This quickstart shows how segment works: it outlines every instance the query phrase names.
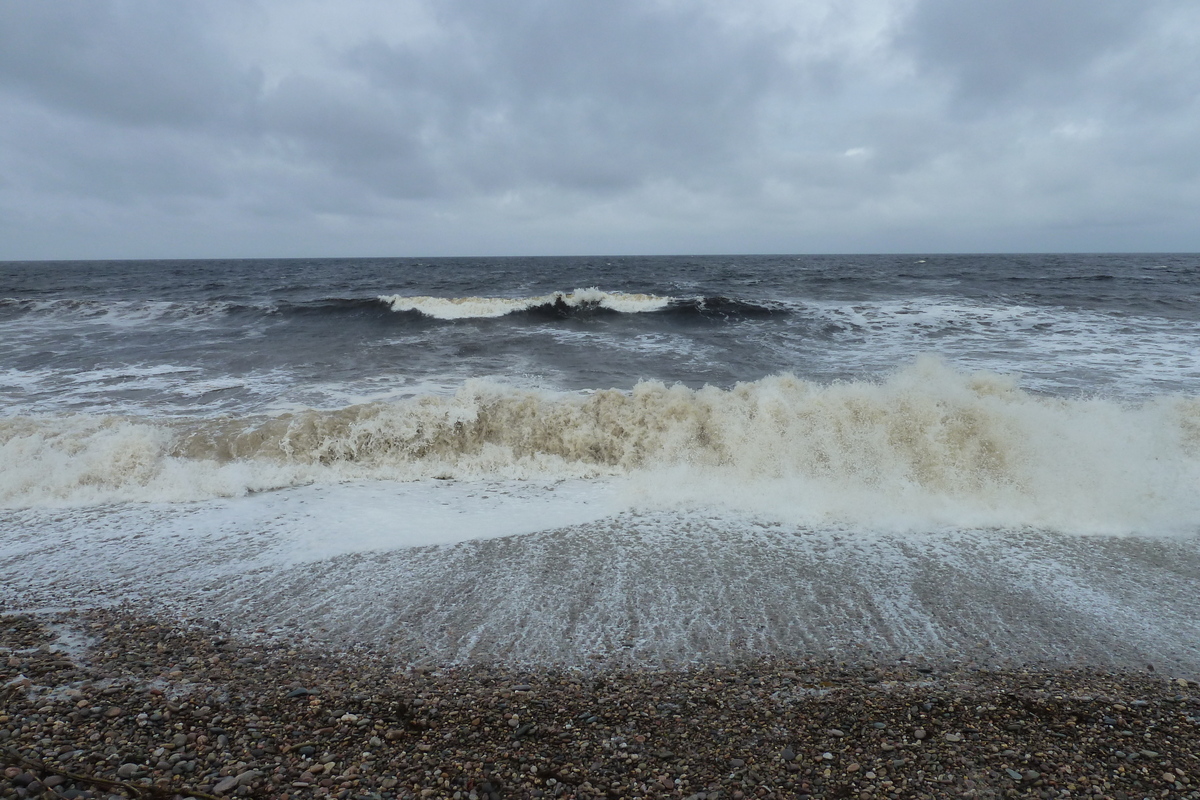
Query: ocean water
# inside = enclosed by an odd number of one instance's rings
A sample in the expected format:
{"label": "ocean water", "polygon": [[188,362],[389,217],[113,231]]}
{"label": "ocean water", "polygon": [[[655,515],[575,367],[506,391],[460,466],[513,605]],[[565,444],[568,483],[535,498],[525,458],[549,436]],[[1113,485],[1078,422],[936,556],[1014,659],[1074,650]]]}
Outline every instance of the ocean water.
{"label": "ocean water", "polygon": [[403,661],[688,662],[769,654],[1083,662],[1127,667],[1151,661],[1194,674],[1200,665],[1200,255],[899,255],[0,263],[0,600],[8,609],[136,602],[244,627],[384,650]]}

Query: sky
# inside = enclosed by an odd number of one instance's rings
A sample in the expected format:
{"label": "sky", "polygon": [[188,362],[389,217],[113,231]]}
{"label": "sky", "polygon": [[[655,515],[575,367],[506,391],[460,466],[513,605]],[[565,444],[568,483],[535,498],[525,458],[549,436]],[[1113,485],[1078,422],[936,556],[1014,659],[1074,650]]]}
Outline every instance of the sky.
{"label": "sky", "polygon": [[129,0],[0,0],[0,260],[47,259],[720,253],[1200,251],[1200,4],[1190,0],[457,0],[207,0],[203,4]]}

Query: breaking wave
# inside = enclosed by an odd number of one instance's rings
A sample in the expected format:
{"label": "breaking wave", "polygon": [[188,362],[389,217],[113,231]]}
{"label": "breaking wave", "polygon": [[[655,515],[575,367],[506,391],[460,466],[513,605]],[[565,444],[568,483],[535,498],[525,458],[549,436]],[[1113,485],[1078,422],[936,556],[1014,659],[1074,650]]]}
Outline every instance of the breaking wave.
{"label": "breaking wave", "polygon": [[1076,531],[1130,532],[1194,529],[1200,519],[1200,401],[1167,397],[1133,406],[1104,400],[1064,400],[1030,395],[1008,378],[987,373],[964,374],[929,358],[897,372],[885,381],[816,384],[782,374],[720,390],[642,382],[629,392],[605,390],[582,396],[522,390],[482,381],[467,382],[456,394],[268,417],[176,420],[86,416],[0,418],[0,503],[12,507],[133,501],[184,501],[313,483],[353,480],[629,478],[625,498],[634,507],[723,507],[800,524],[866,523],[878,526],[1035,526]]}
{"label": "breaking wave", "polygon": [[663,312],[720,317],[738,316],[743,317],[783,313],[783,306],[774,307],[725,297],[679,298],[675,297],[602,291],[595,287],[528,297],[507,298],[501,297],[470,297],[452,298],[393,295],[378,297],[395,312],[415,312],[434,319],[447,320],[495,318],[518,314],[559,317],[574,316],[591,312],[638,313]]}
{"label": "breaking wave", "polygon": [[400,295],[380,296],[379,300],[389,305],[394,312],[415,311],[430,317],[445,320],[473,318],[493,318],[536,309],[565,311],[584,308],[597,308],[624,313],[634,313],[658,311],[668,306],[673,298],[642,294],[610,293],[593,288],[522,298],[479,297],[446,298],[423,296],[408,297]]}
{"label": "breaking wave", "polygon": [[71,324],[81,319],[121,326],[148,324],[191,323],[200,320],[222,320],[239,317],[342,317],[346,316],[388,318],[390,312],[411,312],[428,319],[444,321],[497,318],[515,315],[548,318],[583,316],[594,313],[632,314],[657,312],[719,319],[768,316],[789,313],[783,303],[758,303],[722,296],[683,298],[635,293],[609,292],[593,288],[526,297],[449,297],[386,295],[371,297],[330,297],[301,301],[260,301],[207,300],[191,302],[167,301],[120,301],[85,298],[42,301],[0,298],[0,318],[32,315],[60,320],[60,324]]}

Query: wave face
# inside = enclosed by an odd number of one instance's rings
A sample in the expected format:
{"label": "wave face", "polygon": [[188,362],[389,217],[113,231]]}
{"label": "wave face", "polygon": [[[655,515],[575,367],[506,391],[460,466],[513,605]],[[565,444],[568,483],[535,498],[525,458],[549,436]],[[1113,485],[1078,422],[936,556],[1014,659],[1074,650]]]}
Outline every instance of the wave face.
{"label": "wave face", "polygon": [[880,382],[815,383],[780,374],[724,390],[642,382],[629,392],[606,390],[584,396],[519,389],[473,380],[452,395],[263,417],[160,421],[84,415],[0,419],[0,502],[10,507],[202,499],[311,483],[365,479],[409,481],[436,478],[483,480],[593,478],[619,481],[629,508],[728,508],[770,519],[806,524],[866,524],[883,528],[921,526],[1033,526],[1069,531],[1126,532],[1194,528],[1200,504],[1200,402],[1176,397],[1135,405],[1099,400],[1067,400],[1033,396],[997,374],[960,372],[926,358]]}

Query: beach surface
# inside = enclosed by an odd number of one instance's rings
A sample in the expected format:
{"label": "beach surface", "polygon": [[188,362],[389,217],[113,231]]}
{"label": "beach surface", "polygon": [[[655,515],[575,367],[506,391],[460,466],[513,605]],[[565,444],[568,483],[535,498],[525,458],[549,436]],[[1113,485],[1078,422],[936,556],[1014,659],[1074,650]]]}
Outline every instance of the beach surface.
{"label": "beach surface", "polygon": [[764,797],[913,798],[972,797],[1200,798],[1200,686],[1158,670],[1106,671],[1082,668],[987,668],[974,664],[768,659],[677,669],[459,667],[402,669],[370,652],[333,651],[259,632],[234,636],[215,623],[154,618],[127,609],[0,616],[0,752],[5,762],[1,796],[125,797],[430,798],[484,799],[664,797],[716,800]]}

